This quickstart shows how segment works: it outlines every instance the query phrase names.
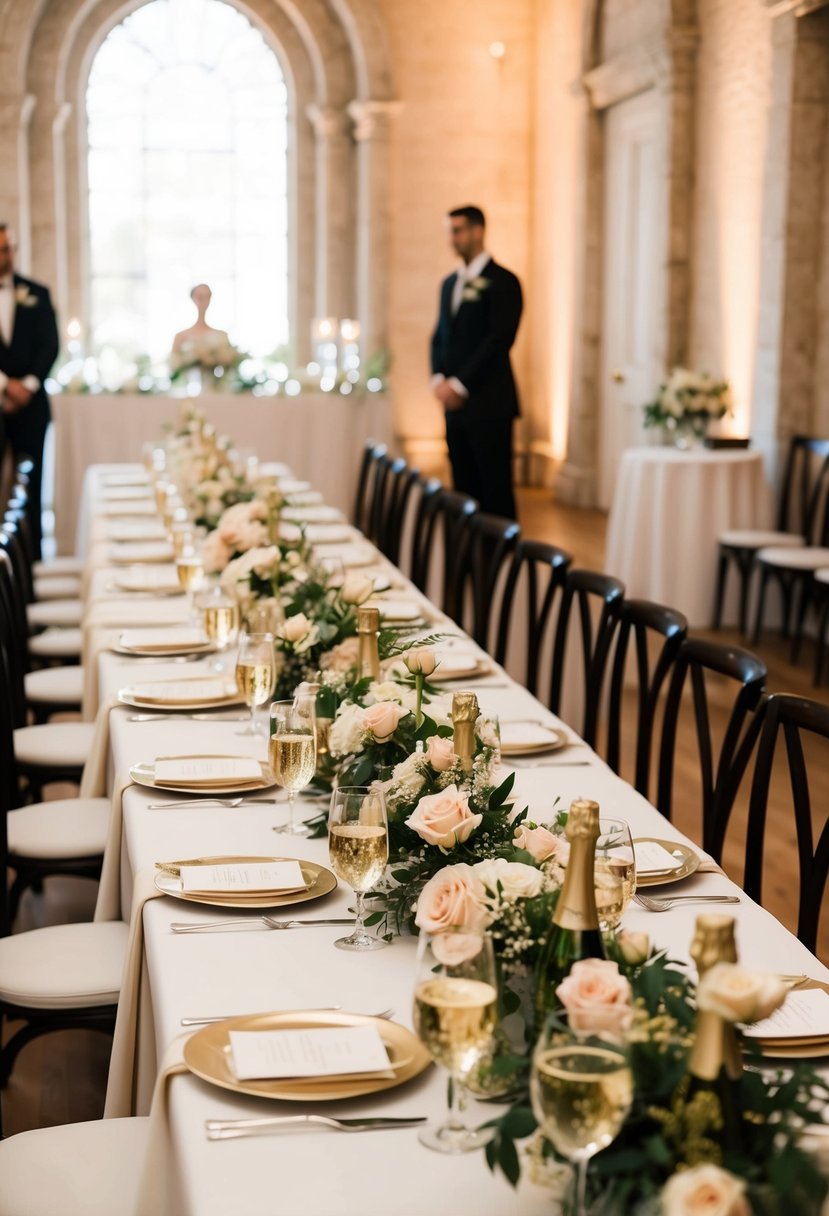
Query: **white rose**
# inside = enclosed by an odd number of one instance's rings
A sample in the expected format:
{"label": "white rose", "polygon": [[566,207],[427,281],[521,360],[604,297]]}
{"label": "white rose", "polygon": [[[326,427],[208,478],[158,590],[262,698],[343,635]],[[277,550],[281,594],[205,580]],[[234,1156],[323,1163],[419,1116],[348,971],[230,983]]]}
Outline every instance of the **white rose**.
{"label": "white rose", "polygon": [[616,944],[626,962],[633,967],[643,964],[649,958],[651,949],[649,936],[645,933],[628,930],[621,930],[616,936]]}
{"label": "white rose", "polygon": [[365,709],[363,715],[366,728],[370,730],[378,742],[384,742],[391,738],[398,726],[401,719],[410,712],[395,702],[385,701],[375,704]]}
{"label": "white rose", "polygon": [[472,867],[464,863],[444,867],[425,884],[418,900],[415,920],[420,929],[435,933],[454,925],[477,930],[486,927],[489,918],[484,903],[485,892]]}
{"label": "white rose", "polygon": [[716,1165],[704,1164],[687,1169],[673,1175],[664,1186],[661,1195],[662,1216],[751,1216],[751,1209],[744,1194],[745,1186],[743,1181]]}
{"label": "white rose", "polygon": [[555,860],[560,864],[566,866],[569,855],[569,844],[564,838],[553,833],[544,825],[529,826],[521,823],[515,830],[512,842],[514,846],[530,853],[536,861],[541,862],[551,858]]}
{"label": "white rose", "polygon": [[459,791],[453,783],[438,793],[421,798],[414,811],[406,821],[407,825],[429,844],[445,848],[464,842],[481,823],[483,816],[470,811],[467,796]]}
{"label": "white rose", "polygon": [[216,573],[222,571],[227,567],[232,555],[232,551],[225,543],[217,531],[213,531],[206,538],[202,547],[202,554],[206,573]]}
{"label": "white rose", "polygon": [[492,748],[498,748],[500,744],[499,728],[496,722],[489,718],[481,717],[478,721],[476,729],[479,737],[483,745]]}
{"label": "white rose", "polygon": [[456,760],[453,739],[435,735],[429,737],[426,743],[426,752],[429,762],[437,772],[446,772],[452,767]]}
{"label": "white rose", "polygon": [[366,729],[364,719],[364,710],[359,706],[350,702],[345,702],[339,709],[329,732],[329,749],[332,755],[348,755],[361,750]]}
{"label": "white rose", "polygon": [[519,862],[510,862],[503,858],[490,858],[475,864],[472,869],[488,891],[495,896],[500,885],[504,897],[511,902],[520,898],[533,898],[539,894],[544,884],[543,873],[535,867]]}
{"label": "white rose", "polygon": [[250,551],[248,555],[252,571],[261,577],[268,577],[275,573],[279,566],[281,559],[280,550],[275,546],[270,546],[263,548],[256,548]]}
{"label": "white rose", "polygon": [[301,612],[286,619],[284,623],[280,628],[280,636],[289,643],[294,644],[301,642],[308,634],[312,627],[311,623],[305,614]]}
{"label": "white rose", "polygon": [[439,664],[433,650],[427,647],[419,647],[408,652],[404,657],[404,663],[409,672],[413,674],[421,674],[425,677],[430,676]]}
{"label": "white rose", "polygon": [[733,1023],[751,1023],[768,1017],[784,1003],[788,990],[786,986],[776,975],[748,971],[736,964],[718,963],[707,971],[700,981],[697,991],[698,1008],[713,1012]]}
{"label": "white rose", "polygon": [[574,1030],[592,1034],[608,1033],[619,1035],[629,1027],[633,1016],[631,1004],[632,990],[629,981],[620,974],[617,962],[590,958],[575,962],[569,973],[556,989],[557,995],[568,1013],[570,1026]]}
{"label": "white rose", "polygon": [[393,701],[399,704],[403,704],[403,687],[391,680],[376,682],[371,682],[365,700],[366,704],[388,701]]}
{"label": "white rose", "polygon": [[340,597],[345,603],[356,605],[362,604],[374,594],[374,580],[355,572],[348,572],[344,579],[340,591]]}

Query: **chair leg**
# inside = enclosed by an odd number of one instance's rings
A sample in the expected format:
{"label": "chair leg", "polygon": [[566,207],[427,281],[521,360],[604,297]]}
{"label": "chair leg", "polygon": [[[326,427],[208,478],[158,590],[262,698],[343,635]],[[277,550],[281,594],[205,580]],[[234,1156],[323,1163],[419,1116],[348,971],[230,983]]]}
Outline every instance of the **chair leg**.
{"label": "chair leg", "polygon": [[748,637],[748,619],[749,597],[754,558],[754,552],[747,553],[743,552],[738,562],[740,583],[739,629],[742,637]]}
{"label": "chair leg", "polygon": [[721,549],[719,557],[712,628],[718,631],[721,627],[722,614],[729,557],[728,553]]}
{"label": "chair leg", "polygon": [[755,621],[752,636],[752,644],[757,644],[759,640],[762,624],[764,617],[766,592],[770,575],[769,568],[762,565],[761,570],[757,602],[755,613]]}
{"label": "chair leg", "polygon": [[825,595],[819,617],[816,640],[815,660],[813,678],[813,685],[818,688],[822,682],[825,663],[827,641],[827,631],[829,627],[829,595]]}
{"label": "chair leg", "polygon": [[804,625],[811,601],[808,584],[805,579],[799,580],[800,590],[798,608],[791,649],[790,661],[795,665],[798,661],[802,642]]}

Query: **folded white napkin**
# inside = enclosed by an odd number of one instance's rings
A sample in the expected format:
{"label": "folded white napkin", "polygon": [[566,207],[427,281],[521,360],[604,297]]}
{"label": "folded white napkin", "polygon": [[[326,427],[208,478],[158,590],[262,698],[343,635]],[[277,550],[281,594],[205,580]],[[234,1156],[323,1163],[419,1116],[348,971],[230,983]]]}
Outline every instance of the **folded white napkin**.
{"label": "folded white napkin", "polygon": [[124,485],[107,488],[102,489],[100,496],[102,500],[109,502],[117,501],[140,500],[146,499],[149,489],[147,482],[137,485]]}
{"label": "folded white napkin", "polygon": [[126,630],[120,635],[119,643],[123,648],[141,650],[166,650],[191,646],[197,647],[207,645],[210,639],[199,629],[185,626],[180,628],[158,628],[142,630]]}
{"label": "folded white napkin", "polygon": [[117,589],[129,591],[181,591],[176,569],[156,564],[149,568],[130,569],[115,577],[112,582]]}
{"label": "folded white napkin", "polygon": [[370,565],[377,559],[374,551],[366,545],[354,543],[332,544],[315,543],[314,548],[315,555],[319,558],[328,557],[339,557],[346,568],[352,568]]}
{"label": "folded white napkin", "polygon": [[111,502],[101,504],[100,513],[109,516],[155,515],[157,511],[155,500],[147,498],[135,501]]}
{"label": "folded white napkin", "polygon": [[284,507],[281,514],[284,520],[296,522],[331,523],[343,523],[343,514],[335,508],[325,505],[301,505]]}
{"label": "folded white napkin", "polygon": [[481,656],[475,652],[454,650],[450,653],[438,652],[439,665],[435,672],[436,677],[447,678],[457,672],[466,672],[476,668],[481,664],[482,660]]}
{"label": "folded white napkin", "polygon": [[172,546],[166,541],[151,541],[147,542],[121,543],[114,545],[110,552],[110,559],[117,564],[128,564],[136,562],[171,562],[175,556]]}
{"label": "folded white napkin", "polygon": [[500,722],[500,734],[502,750],[506,751],[512,748],[519,748],[549,745],[556,742],[556,736],[553,728],[548,728],[532,722],[516,722]]}
{"label": "folded white napkin", "polygon": [[132,685],[123,691],[131,700],[182,706],[210,701],[219,701],[234,698],[238,695],[235,685],[219,678],[195,678],[178,681],[149,681]]}
{"label": "folded white napkin", "polygon": [[149,520],[139,522],[123,521],[114,521],[107,526],[106,533],[107,539],[111,541],[164,541],[166,536],[165,529],[161,523]]}
{"label": "folded white napkin", "polygon": [[390,621],[408,621],[422,619],[424,610],[421,605],[414,601],[401,599],[401,600],[375,600],[368,601],[369,605],[379,609],[381,617]]}

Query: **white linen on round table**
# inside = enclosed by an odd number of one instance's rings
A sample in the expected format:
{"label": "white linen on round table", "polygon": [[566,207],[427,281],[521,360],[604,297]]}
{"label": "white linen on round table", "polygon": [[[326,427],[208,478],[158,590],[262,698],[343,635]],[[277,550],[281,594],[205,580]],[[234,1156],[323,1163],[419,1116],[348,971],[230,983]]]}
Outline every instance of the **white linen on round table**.
{"label": "white linen on round table", "polygon": [[[608,526],[605,570],[625,582],[627,598],[642,598],[668,605],[686,614],[692,627],[708,626],[712,619],[718,553],[717,538],[727,528],[769,527],[772,507],[761,454],[751,450],[681,450],[670,448],[647,447],[628,449],[622,455]],[[725,619],[734,615],[736,583],[732,582]]]}

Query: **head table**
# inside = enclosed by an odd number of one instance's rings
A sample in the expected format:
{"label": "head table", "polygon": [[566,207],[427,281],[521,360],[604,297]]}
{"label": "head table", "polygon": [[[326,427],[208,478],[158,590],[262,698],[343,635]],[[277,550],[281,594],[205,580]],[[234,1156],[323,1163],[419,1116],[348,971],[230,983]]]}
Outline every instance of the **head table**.
{"label": "head table", "polygon": [[[153,866],[158,860],[226,854],[288,854],[326,864],[327,842],[273,835],[286,813],[281,805],[225,808],[148,809],[165,796],[129,783],[129,766],[165,754],[229,752],[264,757],[264,740],[239,736],[240,723],[194,721],[183,717],[155,722],[131,722],[134,711],[111,703],[120,688],[136,679],[177,679],[203,672],[209,661],[140,663],[102,648],[114,635],[96,627],[97,645],[88,654],[97,683],[98,730],[85,777],[86,792],[104,786],[113,793],[113,817],[96,918],[132,920],[130,957],[122,991],[107,1097],[107,1115],[147,1113],[152,1102],[152,1132],[139,1212],[269,1216],[276,1212],[320,1216],[455,1216],[460,1211],[499,1216],[508,1210],[550,1214],[550,1193],[524,1177],[516,1197],[501,1176],[491,1176],[480,1152],[449,1158],[421,1147],[414,1129],[367,1133],[353,1137],[322,1131],[215,1143],[205,1139],[205,1119],[303,1112],[307,1107],[230,1094],[175,1068],[158,1079],[162,1064],[181,1061],[182,1018],[336,1006],[358,1013],[394,1009],[394,1019],[410,1027],[416,941],[406,937],[364,956],[337,951],[335,927],[280,932],[265,930],[173,935],[170,922],[221,919],[222,911],[151,895]],[[605,813],[628,819],[634,836],[686,839],[566,727],[573,746],[516,771],[517,802],[537,820],[551,821],[556,798],[565,806],[579,795],[596,799]],[[779,922],[748,898],[707,858],[699,873],[683,882],[682,893],[738,894],[741,902],[733,906],[740,959],[746,966],[829,979],[829,972]],[[119,621],[187,620],[183,598],[120,597],[112,589],[98,470],[92,469],[84,510],[90,511],[87,617],[115,627]],[[432,1067],[411,1083],[375,1096],[323,1107],[334,1115],[440,1116],[446,1106],[445,1076]],[[563,725],[501,669],[474,682],[482,710],[503,720],[532,718]],[[624,922],[687,961],[698,907],[678,908],[657,916],[631,904]],[[343,917],[353,897],[343,886],[314,905],[313,916]],[[378,554],[377,560],[409,600],[418,594]],[[483,1122],[502,1108],[472,1103],[469,1122]],[[459,630],[423,600],[434,629]]]}

